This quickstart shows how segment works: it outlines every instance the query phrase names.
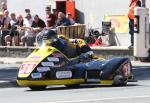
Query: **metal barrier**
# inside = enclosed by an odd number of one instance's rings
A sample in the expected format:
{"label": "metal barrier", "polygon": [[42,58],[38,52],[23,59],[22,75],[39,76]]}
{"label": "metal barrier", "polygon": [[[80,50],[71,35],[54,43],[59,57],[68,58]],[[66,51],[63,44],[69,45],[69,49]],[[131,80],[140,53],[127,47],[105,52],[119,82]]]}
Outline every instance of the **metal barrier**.
{"label": "metal barrier", "polygon": [[76,24],[78,25],[64,26],[59,26],[57,29],[57,33],[60,34],[66,35],[67,37],[72,38],[83,38],[85,35],[85,28],[86,28],[85,24]]}

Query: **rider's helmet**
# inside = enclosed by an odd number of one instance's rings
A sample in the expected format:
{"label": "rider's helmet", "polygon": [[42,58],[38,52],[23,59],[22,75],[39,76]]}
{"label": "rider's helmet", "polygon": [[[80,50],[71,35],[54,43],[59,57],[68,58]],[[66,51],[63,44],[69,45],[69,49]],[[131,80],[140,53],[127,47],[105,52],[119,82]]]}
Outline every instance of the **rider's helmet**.
{"label": "rider's helmet", "polygon": [[51,29],[52,30],[45,30],[43,34],[43,43],[44,41],[46,45],[51,45],[52,41],[53,43],[54,41],[57,36],[57,35],[56,31]]}

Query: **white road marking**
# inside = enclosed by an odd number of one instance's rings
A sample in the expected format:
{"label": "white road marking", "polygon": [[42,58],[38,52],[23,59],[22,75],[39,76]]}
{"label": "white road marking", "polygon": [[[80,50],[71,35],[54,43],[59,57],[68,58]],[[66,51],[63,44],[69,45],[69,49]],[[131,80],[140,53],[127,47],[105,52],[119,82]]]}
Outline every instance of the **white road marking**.
{"label": "white road marking", "polygon": [[150,98],[150,95],[147,95],[143,96],[138,96],[124,97],[119,97],[109,98],[95,99],[91,99],[81,100],[77,100],[63,101],[49,102],[44,102],[47,103],[74,103],[87,102],[91,102],[100,101],[111,100],[115,100],[128,99],[136,99],[140,98],[138,99],[146,98]]}

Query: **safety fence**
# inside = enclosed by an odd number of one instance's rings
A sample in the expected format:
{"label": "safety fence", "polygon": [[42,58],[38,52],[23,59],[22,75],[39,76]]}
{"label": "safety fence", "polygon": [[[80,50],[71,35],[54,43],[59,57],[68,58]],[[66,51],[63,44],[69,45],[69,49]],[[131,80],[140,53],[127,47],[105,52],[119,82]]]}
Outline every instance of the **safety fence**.
{"label": "safety fence", "polygon": [[83,38],[85,36],[85,32],[86,26],[83,24],[76,24],[78,25],[64,26],[59,26],[57,29],[57,33],[59,34],[63,34],[70,38]]}

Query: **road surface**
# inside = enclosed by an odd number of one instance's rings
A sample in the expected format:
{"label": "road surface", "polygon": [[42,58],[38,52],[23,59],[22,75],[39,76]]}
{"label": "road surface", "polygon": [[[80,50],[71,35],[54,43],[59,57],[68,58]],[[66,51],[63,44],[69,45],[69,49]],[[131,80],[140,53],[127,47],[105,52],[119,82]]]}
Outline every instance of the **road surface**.
{"label": "road surface", "polygon": [[[135,83],[129,83],[128,86],[122,87],[103,86],[89,85],[90,86],[84,85],[78,88],[67,88],[63,86],[49,86],[46,90],[42,91],[31,91],[30,89],[26,88],[13,87],[11,88],[0,88],[0,103],[150,103],[150,65],[149,63],[145,63],[133,62],[135,76],[139,81]],[[18,70],[18,65],[13,64],[7,65],[4,64],[0,66],[0,71],[1,73],[3,69],[3,75],[6,74],[6,70],[11,72],[15,74]],[[8,79],[9,81],[9,78],[5,78]]]}

